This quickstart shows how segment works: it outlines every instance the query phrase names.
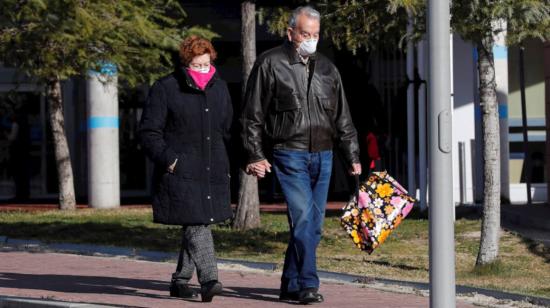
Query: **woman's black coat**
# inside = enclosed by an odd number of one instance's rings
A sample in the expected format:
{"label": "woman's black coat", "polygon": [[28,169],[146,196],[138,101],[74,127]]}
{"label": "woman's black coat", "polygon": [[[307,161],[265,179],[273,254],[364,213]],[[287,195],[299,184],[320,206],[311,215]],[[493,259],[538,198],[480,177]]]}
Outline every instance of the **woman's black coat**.
{"label": "woman's black coat", "polygon": [[[139,133],[142,147],[155,164],[153,176],[153,209],[154,221],[158,223],[180,225],[211,224],[223,221],[233,216],[230,204],[230,169],[228,155],[228,145],[233,112],[231,100],[226,83],[216,73],[202,92],[186,71],[180,70],[158,80],[152,87],[140,122]],[[177,163],[173,173],[167,172],[168,168],[177,158]]]}

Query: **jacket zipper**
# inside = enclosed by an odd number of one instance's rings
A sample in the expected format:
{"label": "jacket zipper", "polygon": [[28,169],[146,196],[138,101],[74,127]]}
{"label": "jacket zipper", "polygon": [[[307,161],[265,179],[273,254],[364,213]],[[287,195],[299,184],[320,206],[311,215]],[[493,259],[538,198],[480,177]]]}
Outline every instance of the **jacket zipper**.
{"label": "jacket zipper", "polygon": [[305,64],[306,70],[305,78],[306,90],[306,97],[308,108],[308,113],[309,123],[308,127],[309,133],[309,142],[308,149],[309,147],[309,152],[313,152],[313,138],[311,126],[311,114],[310,93],[310,82],[309,77],[310,73],[310,69],[309,67],[311,59],[309,59],[309,61]]}

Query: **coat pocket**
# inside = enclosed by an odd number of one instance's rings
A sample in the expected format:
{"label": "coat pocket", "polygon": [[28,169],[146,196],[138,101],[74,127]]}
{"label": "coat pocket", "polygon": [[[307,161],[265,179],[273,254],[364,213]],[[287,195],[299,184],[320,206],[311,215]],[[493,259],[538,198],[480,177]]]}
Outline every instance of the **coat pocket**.
{"label": "coat pocket", "polygon": [[318,97],[319,102],[322,108],[327,111],[330,112],[335,112],[336,108],[336,99],[329,97]]}
{"label": "coat pocket", "polygon": [[337,136],[336,135],[336,131],[335,124],[337,99],[329,97],[318,96],[317,99],[319,103],[320,111],[320,115],[321,121],[330,124],[330,131],[326,131],[333,137]]}
{"label": "coat pocket", "polygon": [[301,103],[299,97],[294,93],[290,93],[292,94],[287,94],[278,96],[275,100],[275,111],[278,112],[284,112],[296,110],[301,108]]}
{"label": "coat pocket", "polygon": [[280,96],[275,99],[275,112],[273,116],[273,140],[284,140],[290,138],[297,130],[298,120],[300,116],[302,106],[299,97],[294,93],[292,94],[284,95]]}
{"label": "coat pocket", "polygon": [[189,190],[190,182],[186,180],[181,179],[174,175],[169,175],[168,184],[168,194],[170,198],[170,205],[171,207],[175,206],[179,207],[187,202],[187,193]]}

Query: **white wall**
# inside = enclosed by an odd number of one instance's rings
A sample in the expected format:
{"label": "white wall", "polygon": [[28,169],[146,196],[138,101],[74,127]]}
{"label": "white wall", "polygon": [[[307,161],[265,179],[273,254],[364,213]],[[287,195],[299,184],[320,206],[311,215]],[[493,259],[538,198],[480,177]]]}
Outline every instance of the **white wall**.
{"label": "white wall", "polygon": [[460,202],[461,184],[459,165],[459,142],[464,142],[465,146],[465,166],[466,172],[464,181],[466,185],[466,193],[464,202],[470,203],[474,201],[473,190],[474,182],[473,178],[472,153],[476,150],[472,148],[475,137],[474,87],[476,66],[473,55],[473,46],[469,43],[465,42],[457,35],[453,35],[453,99],[453,193],[453,199],[456,203]]}
{"label": "white wall", "polygon": [[[527,189],[525,183],[510,183],[510,199],[511,203],[527,203],[527,192],[526,194]],[[547,183],[531,183],[531,197],[533,202],[545,202],[547,199]]]}

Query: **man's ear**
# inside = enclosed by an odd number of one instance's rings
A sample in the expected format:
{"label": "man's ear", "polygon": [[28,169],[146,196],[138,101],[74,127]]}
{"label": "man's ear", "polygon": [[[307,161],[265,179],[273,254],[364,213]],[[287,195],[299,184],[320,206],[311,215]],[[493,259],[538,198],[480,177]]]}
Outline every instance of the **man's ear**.
{"label": "man's ear", "polygon": [[290,42],[294,41],[292,39],[292,37],[293,29],[290,27],[288,27],[287,30],[287,37]]}

